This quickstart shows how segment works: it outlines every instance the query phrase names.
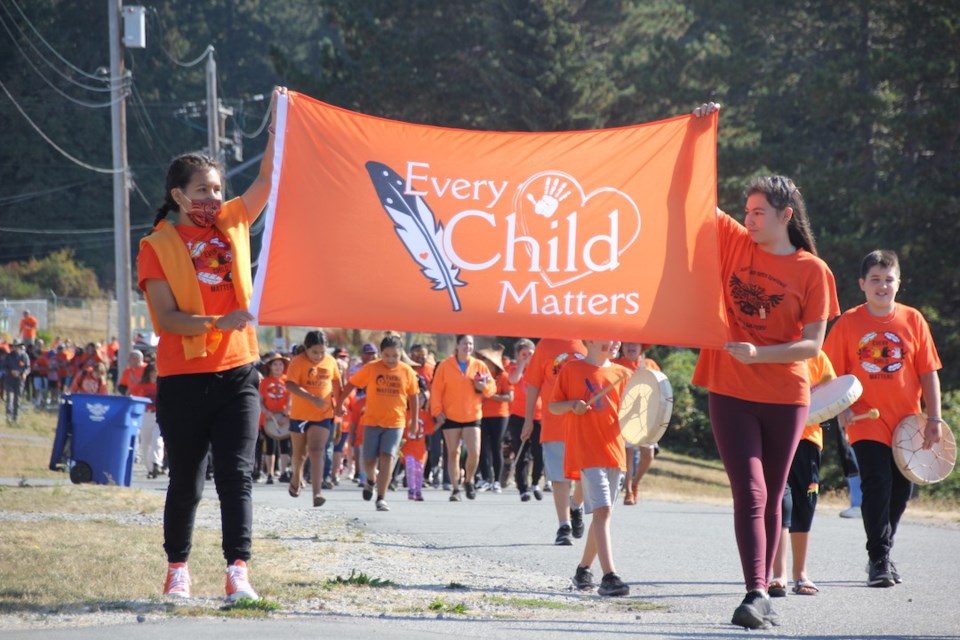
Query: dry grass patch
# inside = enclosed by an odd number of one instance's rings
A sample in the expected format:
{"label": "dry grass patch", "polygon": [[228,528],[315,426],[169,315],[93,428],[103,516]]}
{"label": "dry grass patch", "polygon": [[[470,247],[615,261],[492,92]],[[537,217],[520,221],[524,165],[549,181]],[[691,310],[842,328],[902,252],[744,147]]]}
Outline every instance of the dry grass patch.
{"label": "dry grass patch", "polygon": [[0,487],[0,511],[41,514],[161,514],[164,503],[164,496],[160,493],[154,493],[116,486],[88,484],[74,485],[68,481],[64,484],[40,487]]}
{"label": "dry grass patch", "polygon": [[22,412],[17,424],[6,423],[0,426],[0,477],[56,478],[61,477],[66,479],[66,475],[60,472],[49,471],[48,467],[57,423],[57,416],[56,412],[36,411]]}

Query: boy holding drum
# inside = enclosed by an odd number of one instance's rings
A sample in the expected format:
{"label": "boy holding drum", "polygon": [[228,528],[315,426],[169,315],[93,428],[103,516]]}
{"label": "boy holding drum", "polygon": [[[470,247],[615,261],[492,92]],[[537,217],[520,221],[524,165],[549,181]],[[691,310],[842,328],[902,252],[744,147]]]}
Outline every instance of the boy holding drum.
{"label": "boy holding drum", "polygon": [[928,449],[941,440],[941,398],[938,371],[941,365],[927,322],[918,310],[895,301],[900,282],[900,269],[896,252],[875,249],[862,260],[859,283],[867,302],[844,313],[832,328],[823,346],[838,375],[853,374],[862,382],[863,394],[850,410],[858,416],[876,407],[880,418],[859,420],[847,428],[848,435],[860,466],[863,500],[861,506],[869,559],[867,584],[872,587],[890,587],[902,581],[890,558],[895,534],[911,492],[911,485],[896,466],[892,449],[893,431],[902,419],[920,412],[922,399],[927,411],[923,448]]}
{"label": "boy holding drum", "polygon": [[600,596],[623,596],[629,594],[629,587],[618,576],[614,567],[610,525],[620,480],[626,468],[625,445],[618,419],[621,396],[631,372],[623,366],[611,363],[608,359],[611,341],[583,340],[587,353],[584,359],[571,361],[559,372],[549,407],[550,414],[562,416],[565,433],[564,473],[567,478],[579,480],[582,487],[584,508],[592,517],[582,558],[574,578],[575,587],[582,590],[593,588],[593,578],[589,567],[597,558],[604,574],[597,591]]}

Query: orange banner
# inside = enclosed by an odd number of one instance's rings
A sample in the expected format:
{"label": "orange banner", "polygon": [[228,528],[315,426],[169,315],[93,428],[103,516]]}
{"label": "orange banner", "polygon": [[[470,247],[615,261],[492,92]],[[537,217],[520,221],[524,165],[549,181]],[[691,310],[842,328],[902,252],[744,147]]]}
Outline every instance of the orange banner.
{"label": "orange banner", "polygon": [[357,114],[293,93],[279,103],[274,180],[256,278],[252,311],[264,325],[379,327],[408,331],[561,338],[607,338],[684,346],[717,347],[726,341],[716,233],[716,117],[699,119],[689,116],[619,129],[556,133],[508,133],[457,130],[403,123]]}

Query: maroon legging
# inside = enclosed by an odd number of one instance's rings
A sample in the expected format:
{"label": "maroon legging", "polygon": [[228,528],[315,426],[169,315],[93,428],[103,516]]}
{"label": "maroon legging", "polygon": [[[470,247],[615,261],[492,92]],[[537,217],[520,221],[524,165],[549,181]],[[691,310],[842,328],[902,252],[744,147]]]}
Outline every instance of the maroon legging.
{"label": "maroon legging", "polygon": [[709,393],[709,412],[715,441],[729,479],[733,496],[735,533],[747,590],[766,590],[781,530],[781,503],[791,463],[806,421],[808,406],[760,403]]}

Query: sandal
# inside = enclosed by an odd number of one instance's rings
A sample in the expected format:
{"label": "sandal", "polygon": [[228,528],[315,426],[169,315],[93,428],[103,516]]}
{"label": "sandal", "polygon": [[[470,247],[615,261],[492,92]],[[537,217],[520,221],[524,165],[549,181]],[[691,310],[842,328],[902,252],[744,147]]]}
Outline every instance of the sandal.
{"label": "sandal", "polygon": [[288,486],[288,492],[291,497],[296,498],[300,496],[301,490],[301,485],[296,485],[291,481]]}
{"label": "sandal", "polygon": [[800,595],[815,595],[820,591],[812,581],[806,579],[802,579],[795,582],[793,589],[792,588],[793,593]]}
{"label": "sandal", "polygon": [[770,597],[784,597],[787,595],[786,588],[786,581],[782,581],[778,579],[769,581],[767,590]]}

